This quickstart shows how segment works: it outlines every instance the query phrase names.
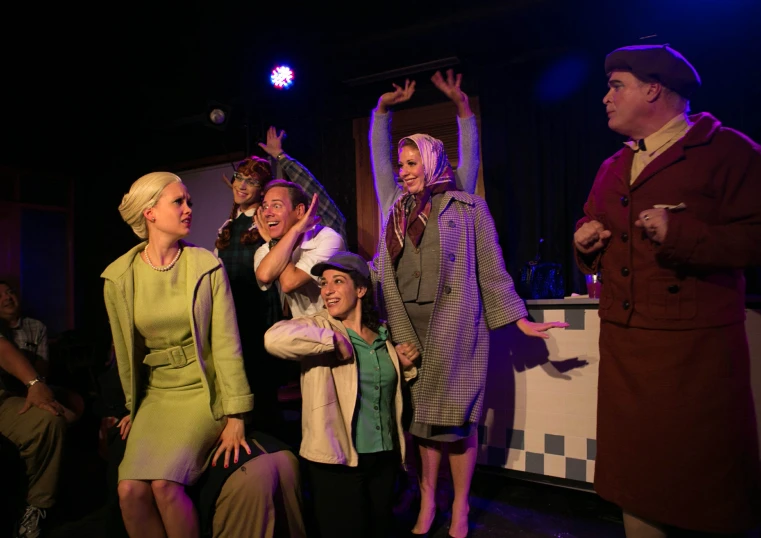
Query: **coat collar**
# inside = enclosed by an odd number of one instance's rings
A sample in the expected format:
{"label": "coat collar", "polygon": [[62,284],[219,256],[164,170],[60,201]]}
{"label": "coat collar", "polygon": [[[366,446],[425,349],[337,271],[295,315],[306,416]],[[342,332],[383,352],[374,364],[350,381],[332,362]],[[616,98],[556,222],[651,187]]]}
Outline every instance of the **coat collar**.
{"label": "coat collar", "polygon": [[331,316],[326,308],[324,308],[313,315],[324,319],[332,326],[345,336],[348,337],[348,333],[345,327],[340,321],[336,319]]}
{"label": "coat collar", "polygon": [[[188,272],[188,278],[194,281],[198,276],[213,270],[221,265],[220,260],[214,256],[197,256],[190,253],[200,249],[193,244],[183,241],[179,242],[186,251],[183,255],[187,255],[186,261]],[[114,281],[118,281],[124,278],[125,273],[131,270],[131,267],[135,257],[146,247],[148,241],[144,241],[131,249],[108,266],[101,275],[102,278]]]}
{"label": "coat collar", "polygon": [[[642,150],[645,154],[652,155],[673,140],[678,137],[680,138],[684,136],[692,125],[692,123],[685,113],[676,116],[662,126],[659,130],[644,138],[642,141],[646,149]],[[632,139],[624,143],[635,152],[639,151],[638,141]]]}
{"label": "coat collar", "polygon": [[[463,191],[447,191],[444,196],[448,195],[451,199],[473,206],[475,205],[475,201],[473,199],[473,195],[467,193]],[[442,208],[443,206],[446,204],[442,204]],[[445,198],[445,202],[447,201]]]}
{"label": "coat collar", "polygon": [[[322,318],[328,321],[331,325],[339,330],[343,335],[348,337],[348,332],[347,330],[341,321],[334,318],[328,312],[327,308],[323,308],[323,309],[314,314],[314,316]],[[384,331],[388,330],[385,322],[382,322],[381,327]]]}
{"label": "coat collar", "polygon": [[[631,187],[632,190],[637,189],[653,176],[675,163],[683,159],[688,149],[710,143],[713,137],[721,127],[721,123],[710,114],[706,112],[688,116],[692,126],[682,140],[677,142],[654,160],[641,172],[637,179]],[[634,152],[629,146],[623,148],[611,157],[611,172],[628,186]]]}

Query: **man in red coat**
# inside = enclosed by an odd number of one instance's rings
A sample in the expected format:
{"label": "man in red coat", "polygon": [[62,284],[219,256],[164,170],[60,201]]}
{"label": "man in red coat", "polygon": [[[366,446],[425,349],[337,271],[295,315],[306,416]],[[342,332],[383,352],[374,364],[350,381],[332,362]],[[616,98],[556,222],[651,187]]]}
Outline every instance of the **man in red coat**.
{"label": "man in red coat", "polygon": [[745,267],[761,265],[761,147],[746,136],[724,126],[707,112],[688,116],[690,95],[701,85],[697,72],[681,54],[664,44],[618,48],[605,58],[609,90],[603,99],[610,129],[629,138],[624,147],[604,162],[598,172],[574,236],[578,264],[584,273],[602,273],[599,388],[598,393],[598,450],[595,481],[597,493],[622,507],[627,537],[664,536],[673,528],[716,533],[738,533],[761,524],[761,470],[750,378],[750,361],[745,327]]}

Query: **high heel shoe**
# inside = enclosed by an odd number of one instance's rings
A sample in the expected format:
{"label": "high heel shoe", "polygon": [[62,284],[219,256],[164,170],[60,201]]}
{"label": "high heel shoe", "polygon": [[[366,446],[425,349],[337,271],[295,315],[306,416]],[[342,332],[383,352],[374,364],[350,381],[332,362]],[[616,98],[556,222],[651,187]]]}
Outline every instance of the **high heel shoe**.
{"label": "high heel shoe", "polygon": [[427,531],[423,533],[415,533],[411,528],[408,533],[410,538],[426,538],[430,536],[432,530],[436,524],[436,514],[434,514],[434,517]]}
{"label": "high heel shoe", "polygon": [[[436,525],[437,519],[439,517],[438,513],[434,508],[433,512],[433,516],[430,521],[428,528],[428,530],[423,533],[419,533],[413,532],[412,527],[409,531],[408,534],[410,538],[415,537],[419,538],[423,537],[427,537],[433,534],[431,531]],[[414,524],[417,525],[417,522]]]}
{"label": "high heel shoe", "polygon": [[[448,538],[457,538],[451,534],[451,531],[452,525],[450,521],[450,526],[448,530],[448,535],[447,533]],[[466,530],[466,535],[465,533],[464,538],[468,538],[470,535],[470,527],[469,524]]]}
{"label": "high heel shoe", "polygon": [[427,531],[423,533],[415,533],[411,528],[408,533],[408,534],[410,538],[428,538],[434,525],[435,521],[435,519],[433,520],[431,524],[428,531]]}

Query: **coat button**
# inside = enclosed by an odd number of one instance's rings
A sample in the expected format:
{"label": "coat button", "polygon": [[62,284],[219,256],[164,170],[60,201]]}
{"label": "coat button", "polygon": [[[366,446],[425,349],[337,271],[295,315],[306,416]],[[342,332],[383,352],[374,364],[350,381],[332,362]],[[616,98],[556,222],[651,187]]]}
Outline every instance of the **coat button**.
{"label": "coat button", "polygon": [[419,253],[420,251],[420,249],[419,248],[415,248],[414,251],[415,253]]}
{"label": "coat button", "polygon": [[621,234],[620,238],[623,243],[627,242],[629,238],[628,234],[624,232],[624,233]]}
{"label": "coat button", "polygon": [[455,255],[452,253],[450,253],[449,256],[449,260],[453,262],[455,261]]}
{"label": "coat button", "polygon": [[679,285],[673,284],[675,285],[671,285],[667,288],[669,293],[675,294],[679,292],[680,288]]}
{"label": "coat button", "polygon": [[445,294],[450,294],[452,290],[450,286],[445,286],[443,290]]}
{"label": "coat button", "polygon": [[622,276],[627,277],[630,273],[629,269],[627,267],[623,267],[621,270],[621,272]]}
{"label": "coat button", "polygon": [[450,228],[454,228],[456,225],[454,221],[452,220],[451,219],[448,223],[448,225]]}
{"label": "coat button", "polygon": [[630,307],[630,302],[627,300],[625,300],[622,304],[622,306],[624,310],[628,310]]}
{"label": "coat button", "polygon": [[416,271],[413,273],[413,277],[415,278],[419,278],[420,276],[420,271]]}
{"label": "coat button", "polygon": [[621,204],[623,207],[627,207],[629,203],[629,200],[627,196],[622,196],[620,199]]}

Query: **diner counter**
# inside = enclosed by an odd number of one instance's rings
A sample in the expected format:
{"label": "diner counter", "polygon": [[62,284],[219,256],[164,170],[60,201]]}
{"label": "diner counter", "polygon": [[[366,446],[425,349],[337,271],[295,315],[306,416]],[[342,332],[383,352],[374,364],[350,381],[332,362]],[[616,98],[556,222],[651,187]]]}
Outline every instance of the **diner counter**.
{"label": "diner counter", "polygon": [[[536,321],[563,321],[569,324],[567,329],[550,331],[551,338],[547,340],[526,337],[514,325],[491,331],[491,352],[484,406],[479,432],[478,464],[556,478],[588,486],[593,482],[596,452],[596,412],[599,357],[598,343],[599,331],[598,300],[583,296],[575,296],[562,299],[532,300],[525,301],[531,317]],[[761,297],[748,297],[746,323],[751,355],[751,380],[754,392],[757,420],[761,417]],[[761,420],[759,428],[761,444]]]}

